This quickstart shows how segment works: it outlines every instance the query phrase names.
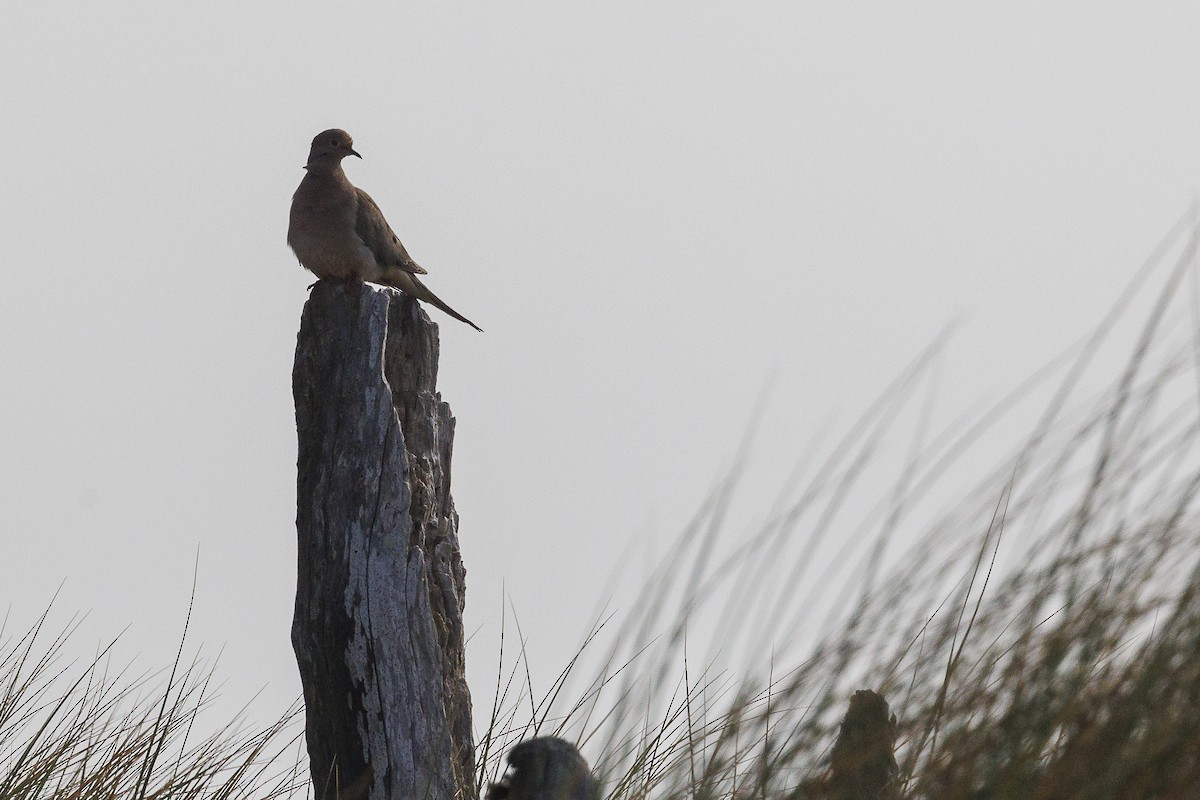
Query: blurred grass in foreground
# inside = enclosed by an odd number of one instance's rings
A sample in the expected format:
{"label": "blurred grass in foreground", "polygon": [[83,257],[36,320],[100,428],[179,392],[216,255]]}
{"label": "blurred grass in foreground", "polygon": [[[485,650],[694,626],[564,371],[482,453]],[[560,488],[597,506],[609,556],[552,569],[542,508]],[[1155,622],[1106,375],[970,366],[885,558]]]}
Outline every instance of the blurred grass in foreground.
{"label": "blurred grass in foreground", "polygon": [[[804,480],[795,480],[766,523],[750,536],[732,533],[731,506],[743,467],[734,467],[635,598],[617,595],[626,617],[604,616],[550,691],[535,696],[520,655],[505,662],[481,756],[481,783],[499,774],[498,753],[536,732],[577,740],[613,798],[799,798],[838,795],[828,782],[831,751],[848,701],[860,687],[880,691],[897,717],[897,795],[916,798],[1200,798],[1200,526],[1194,506],[1200,486],[1200,294],[1196,281],[1197,216],[1194,210],[1176,226],[1093,335],[1010,395],[941,436],[931,436],[916,386],[930,369],[936,346],[907,370]],[[914,511],[956,469],[964,453],[1016,405],[1041,391],[1038,420],[982,483],[916,530]],[[864,511],[849,498],[905,407],[917,405],[908,455],[882,502]],[[1082,377],[1123,325],[1134,324],[1125,364],[1100,395],[1079,399]],[[716,632],[707,647],[698,647],[696,629]],[[833,561],[815,557],[833,546]]]}

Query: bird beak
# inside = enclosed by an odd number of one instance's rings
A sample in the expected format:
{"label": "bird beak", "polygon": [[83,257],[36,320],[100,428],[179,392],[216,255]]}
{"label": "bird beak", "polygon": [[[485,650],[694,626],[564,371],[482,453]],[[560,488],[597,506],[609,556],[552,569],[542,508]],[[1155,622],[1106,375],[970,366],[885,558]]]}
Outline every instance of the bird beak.
{"label": "bird beak", "polygon": [[351,148],[347,148],[348,154],[357,157],[361,159],[362,157],[360,154]]}

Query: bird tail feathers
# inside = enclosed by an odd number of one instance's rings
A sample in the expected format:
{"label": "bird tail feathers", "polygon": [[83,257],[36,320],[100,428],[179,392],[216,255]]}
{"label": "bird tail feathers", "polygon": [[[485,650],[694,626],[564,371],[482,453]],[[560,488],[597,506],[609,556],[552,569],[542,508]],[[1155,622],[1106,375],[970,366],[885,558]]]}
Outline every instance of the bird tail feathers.
{"label": "bird tail feathers", "polygon": [[416,275],[406,272],[395,272],[386,276],[380,282],[398,289],[412,297],[435,306],[452,317],[471,326],[476,330],[482,332],[482,328],[449,306],[424,285]]}

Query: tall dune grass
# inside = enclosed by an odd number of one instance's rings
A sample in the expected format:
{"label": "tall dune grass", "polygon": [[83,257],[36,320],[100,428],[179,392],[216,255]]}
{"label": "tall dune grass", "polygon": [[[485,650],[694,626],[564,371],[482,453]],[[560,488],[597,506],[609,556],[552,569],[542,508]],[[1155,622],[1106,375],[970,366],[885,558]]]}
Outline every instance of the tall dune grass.
{"label": "tall dune grass", "polygon": [[113,641],[92,659],[81,663],[69,659],[67,645],[78,634],[79,620],[73,620],[56,633],[46,631],[48,611],[30,630],[14,635],[0,630],[0,800],[200,800],[253,800],[300,795],[308,778],[296,755],[298,707],[288,710],[280,719],[264,728],[231,722],[212,733],[201,733],[196,726],[211,697],[212,673],[198,662],[178,662],[161,674],[137,674],[112,664]]}

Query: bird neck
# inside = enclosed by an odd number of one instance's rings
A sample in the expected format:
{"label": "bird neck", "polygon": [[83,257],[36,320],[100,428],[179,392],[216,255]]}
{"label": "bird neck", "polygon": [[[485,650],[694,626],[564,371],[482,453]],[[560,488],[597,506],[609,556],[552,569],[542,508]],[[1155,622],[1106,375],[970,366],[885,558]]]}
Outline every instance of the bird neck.
{"label": "bird neck", "polygon": [[309,161],[305,167],[309,174],[337,179],[346,179],[341,164],[341,159],[335,159],[317,158]]}

